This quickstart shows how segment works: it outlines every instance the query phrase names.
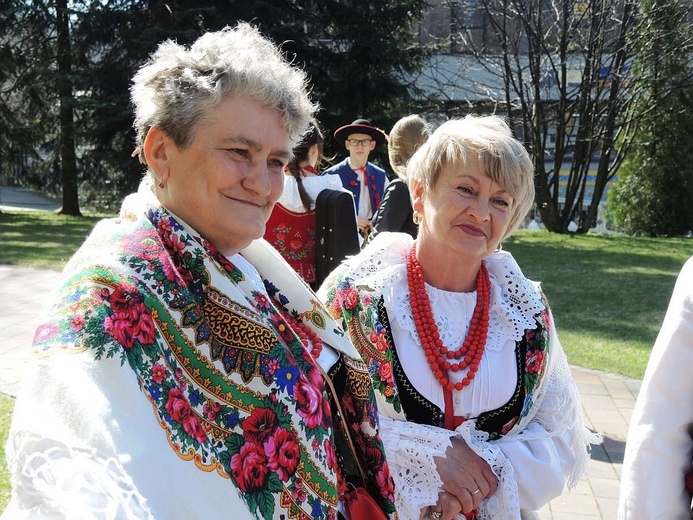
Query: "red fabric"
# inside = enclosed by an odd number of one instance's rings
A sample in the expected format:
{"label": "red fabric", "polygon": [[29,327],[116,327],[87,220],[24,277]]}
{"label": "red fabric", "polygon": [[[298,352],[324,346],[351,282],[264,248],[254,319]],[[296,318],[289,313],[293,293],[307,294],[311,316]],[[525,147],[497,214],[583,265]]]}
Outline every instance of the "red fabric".
{"label": "red fabric", "polygon": [[345,508],[348,514],[349,520],[387,520],[388,518],[372,496],[363,488],[357,488],[345,494],[344,499]]}
{"label": "red fabric", "polygon": [[264,238],[278,250],[291,266],[306,282],[311,283],[317,279],[315,269],[316,263],[316,216],[315,211],[304,213],[296,213],[285,208],[280,204],[276,204],[266,226]]}

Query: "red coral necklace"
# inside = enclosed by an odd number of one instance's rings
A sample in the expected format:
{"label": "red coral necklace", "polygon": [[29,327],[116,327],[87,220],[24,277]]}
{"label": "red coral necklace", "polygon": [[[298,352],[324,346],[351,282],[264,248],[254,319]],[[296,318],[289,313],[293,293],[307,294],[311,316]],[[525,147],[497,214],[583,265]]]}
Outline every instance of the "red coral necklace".
{"label": "red coral necklace", "polygon": [[[453,420],[452,414],[451,395],[453,390],[459,391],[470,384],[476,374],[485,349],[489,323],[490,281],[487,269],[483,261],[477,275],[477,300],[466,338],[460,348],[456,350],[449,349],[442,343],[432,311],[429,297],[425,289],[425,283],[420,263],[416,257],[415,246],[406,254],[407,276],[412,314],[419,339],[432,371],[444,391],[446,403],[446,428]],[[457,372],[468,368],[466,376],[459,382],[450,382],[449,371]]]}
{"label": "red coral necklace", "polygon": [[295,318],[287,311],[283,311],[282,314],[286,321],[300,339],[303,345],[310,353],[314,360],[318,359],[323,349],[323,344],[321,339],[310,327],[306,325],[300,320]]}

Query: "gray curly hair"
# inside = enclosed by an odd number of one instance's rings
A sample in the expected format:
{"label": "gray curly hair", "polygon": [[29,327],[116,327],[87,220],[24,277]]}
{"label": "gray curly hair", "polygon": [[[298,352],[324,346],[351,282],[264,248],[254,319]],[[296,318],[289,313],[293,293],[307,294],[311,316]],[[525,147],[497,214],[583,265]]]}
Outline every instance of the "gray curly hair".
{"label": "gray curly hair", "polygon": [[205,114],[228,96],[250,96],[269,107],[279,109],[283,114],[284,125],[289,134],[292,147],[300,141],[318,107],[310,100],[306,74],[287,60],[275,44],[261,35],[257,29],[246,23],[240,23],[234,28],[227,27],[221,31],[206,33],[194,42],[188,49],[170,40],[163,42],[134,76],[130,94],[135,109],[136,153],[144,164],[143,144],[149,129],[154,126],[161,128],[181,149],[185,149],[193,139],[196,125]]}

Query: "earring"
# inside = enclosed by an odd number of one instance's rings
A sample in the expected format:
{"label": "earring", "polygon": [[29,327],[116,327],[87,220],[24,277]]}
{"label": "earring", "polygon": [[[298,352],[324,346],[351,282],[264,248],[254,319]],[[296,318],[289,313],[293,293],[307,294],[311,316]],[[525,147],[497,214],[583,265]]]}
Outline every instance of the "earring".
{"label": "earring", "polygon": [[414,223],[418,226],[422,222],[423,218],[421,214],[418,211],[414,210],[413,215],[413,219]]}
{"label": "earring", "polygon": [[158,187],[163,189],[165,186],[165,184],[163,180],[158,183]]}

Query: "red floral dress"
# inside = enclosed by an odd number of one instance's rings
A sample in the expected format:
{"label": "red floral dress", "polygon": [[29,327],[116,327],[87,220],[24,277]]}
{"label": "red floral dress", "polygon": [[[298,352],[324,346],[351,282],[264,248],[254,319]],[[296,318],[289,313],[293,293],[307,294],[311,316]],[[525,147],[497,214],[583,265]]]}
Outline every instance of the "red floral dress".
{"label": "red floral dress", "polygon": [[274,246],[297,273],[309,284],[316,281],[316,211],[305,213],[294,212],[277,203],[267,223],[264,238]]}

